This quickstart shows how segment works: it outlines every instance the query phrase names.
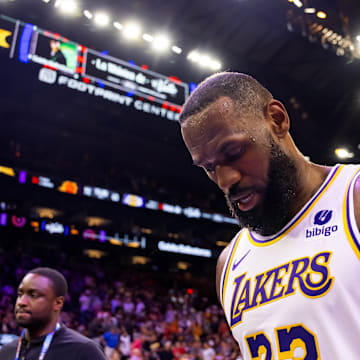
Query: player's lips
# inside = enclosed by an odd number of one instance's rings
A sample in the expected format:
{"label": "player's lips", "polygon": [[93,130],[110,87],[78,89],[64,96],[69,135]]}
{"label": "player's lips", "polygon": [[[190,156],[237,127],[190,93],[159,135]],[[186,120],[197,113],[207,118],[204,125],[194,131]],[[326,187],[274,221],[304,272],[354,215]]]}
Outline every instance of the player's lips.
{"label": "player's lips", "polygon": [[18,315],[21,314],[19,315],[27,314],[31,314],[31,312],[29,311],[24,310],[20,309],[21,310],[16,310],[16,314]]}
{"label": "player's lips", "polygon": [[243,211],[247,211],[251,209],[256,205],[257,201],[258,195],[255,189],[254,188],[250,188],[242,191],[238,193],[230,198],[233,203],[235,203],[239,210]]}

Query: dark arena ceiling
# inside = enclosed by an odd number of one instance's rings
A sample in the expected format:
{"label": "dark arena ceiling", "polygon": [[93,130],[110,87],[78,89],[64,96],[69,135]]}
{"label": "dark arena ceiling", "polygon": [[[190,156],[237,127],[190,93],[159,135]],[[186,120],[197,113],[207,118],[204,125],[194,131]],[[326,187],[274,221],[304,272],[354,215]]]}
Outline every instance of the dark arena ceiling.
{"label": "dark arena ceiling", "polygon": [[[197,83],[212,73],[209,69],[200,67],[187,59],[187,54],[194,49],[211,54],[221,62],[223,70],[233,70],[251,74],[267,86],[286,106],[292,118],[292,134],[303,153],[315,161],[330,164],[340,161],[334,154],[334,148],[343,146],[355,154],[349,161],[359,162],[360,158],[359,142],[360,128],[360,49],[360,42],[355,39],[360,33],[360,6],[358,0],[329,1],[311,0],[302,2],[302,8],[285,0],[244,0],[112,1],[82,0],[77,1],[80,10],[73,16],[61,14],[55,5],[56,1],[45,2],[40,0],[1,0],[0,13],[57,33],[81,44],[124,60],[132,60],[137,64],[146,64],[150,69],[163,74],[175,76],[188,83]],[[26,65],[18,64],[9,71],[3,66],[1,72],[2,84],[3,136],[14,137],[14,130],[21,139],[33,131],[33,141],[41,141],[55,147],[64,141],[69,147],[87,148],[105,153],[111,145],[114,158],[129,158],[130,152],[133,161],[160,172],[165,170],[175,176],[193,178],[200,173],[190,166],[190,160],[185,151],[175,122],[147,117],[142,113],[127,112],[108,104],[94,102],[88,97],[78,97],[56,90],[42,92],[39,99],[37,85],[20,82]],[[142,24],[143,31],[152,34],[160,32],[168,34],[172,42],[184,50],[180,56],[171,52],[161,54],[156,53],[143,41],[132,42],[123,39],[112,25],[113,21],[124,23],[134,19]],[[84,9],[107,12],[111,18],[109,26],[100,28],[82,14]],[[315,14],[304,14],[306,7],[326,11],[327,19],[318,19]],[[50,136],[49,121],[57,131],[57,136]],[[337,34],[333,43],[326,31]],[[77,145],[68,140],[75,134],[77,138]],[[20,95],[28,91],[34,96],[25,98]],[[340,38],[345,46],[340,49]],[[10,99],[16,98],[16,107]],[[83,111],[88,106],[89,114]]]}

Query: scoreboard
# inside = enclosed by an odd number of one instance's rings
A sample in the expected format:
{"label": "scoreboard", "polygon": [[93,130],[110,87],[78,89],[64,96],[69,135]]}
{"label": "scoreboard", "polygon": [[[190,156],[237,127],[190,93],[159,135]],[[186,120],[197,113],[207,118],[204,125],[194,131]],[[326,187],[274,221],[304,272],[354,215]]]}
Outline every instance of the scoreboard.
{"label": "scoreboard", "polygon": [[42,29],[33,24],[26,23],[0,14],[0,56],[6,56],[24,63],[41,65],[36,79],[51,86],[61,86],[93,96],[101,97],[106,100],[125,106],[132,107],[136,110],[173,120],[178,120],[182,105],[185,101],[189,94],[189,85],[174,76],[167,76],[150,70],[145,66],[138,66],[131,62],[116,58],[104,53],[86,47],[56,33]]}

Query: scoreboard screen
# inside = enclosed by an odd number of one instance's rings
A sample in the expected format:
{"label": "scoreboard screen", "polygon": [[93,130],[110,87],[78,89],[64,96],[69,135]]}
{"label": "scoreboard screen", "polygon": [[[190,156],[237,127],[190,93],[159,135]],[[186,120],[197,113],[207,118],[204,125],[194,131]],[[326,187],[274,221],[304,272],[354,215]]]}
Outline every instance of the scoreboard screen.
{"label": "scoreboard screen", "polygon": [[134,93],[140,96],[151,97],[154,101],[162,103],[165,101],[177,105],[183,104],[188,94],[188,85],[173,77],[168,77],[142,68],[119,59],[114,58],[89,49],[86,50],[85,76],[95,80],[100,81],[107,85],[120,90]]}
{"label": "scoreboard screen", "polygon": [[55,38],[54,35],[48,32],[34,32],[33,36],[34,40],[30,50],[31,50],[28,56],[31,61],[44,65],[48,65],[69,74],[75,74],[77,66],[78,50],[78,44],[67,41],[61,40],[59,38]]}
{"label": "scoreboard screen", "polygon": [[86,93],[91,96],[96,96],[123,106],[132,107],[136,110],[172,120],[178,120],[182,105],[185,101],[189,94],[189,85],[183,82],[174,76],[167,76],[136,65],[132,62],[116,58],[89,48],[51,31],[41,29],[35,25],[11,18],[0,14],[0,56],[6,56],[24,63],[31,63],[40,65],[36,80],[51,85],[66,87],[74,91]]}

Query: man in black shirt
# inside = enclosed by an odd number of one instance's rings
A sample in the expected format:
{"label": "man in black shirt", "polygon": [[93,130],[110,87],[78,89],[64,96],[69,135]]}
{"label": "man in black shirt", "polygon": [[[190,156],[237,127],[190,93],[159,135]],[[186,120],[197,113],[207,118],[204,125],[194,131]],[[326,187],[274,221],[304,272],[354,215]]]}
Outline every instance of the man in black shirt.
{"label": "man in black shirt", "polygon": [[51,60],[57,63],[67,65],[66,58],[61,50],[61,45],[60,41],[54,40],[50,40],[51,54],[50,52]]}
{"label": "man in black shirt", "polygon": [[7,360],[105,360],[105,356],[96,344],[91,340],[60,324],[58,320],[64,301],[67,291],[67,284],[65,279],[62,274],[55,270],[48,268],[38,268],[29,272],[23,279],[18,288],[18,295],[15,307],[16,322],[24,329],[20,338],[6,345],[0,349],[0,360]]}

